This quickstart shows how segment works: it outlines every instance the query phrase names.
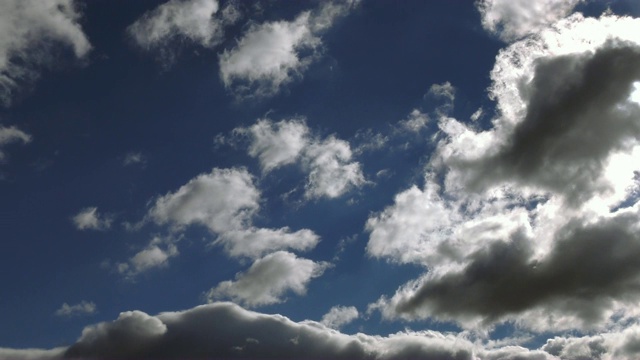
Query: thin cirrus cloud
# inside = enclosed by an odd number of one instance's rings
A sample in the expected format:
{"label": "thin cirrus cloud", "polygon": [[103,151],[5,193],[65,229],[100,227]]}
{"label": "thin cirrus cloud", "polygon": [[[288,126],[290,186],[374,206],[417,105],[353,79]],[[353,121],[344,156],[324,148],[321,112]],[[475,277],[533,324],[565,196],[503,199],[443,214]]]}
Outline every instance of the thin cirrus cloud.
{"label": "thin cirrus cloud", "polygon": [[291,253],[284,251],[279,251],[267,255],[263,258],[256,260],[246,272],[237,274],[235,281],[223,281],[205,295],[209,301],[229,299],[249,307],[254,307],[284,302],[283,296],[291,291],[298,295],[304,295],[311,279],[321,276],[331,264],[324,262],[318,262],[298,257]]}
{"label": "thin cirrus cloud", "polygon": [[8,145],[19,143],[26,144],[32,141],[32,136],[28,134],[14,126],[5,127],[0,125],[0,163],[6,161],[8,156],[2,149]]}
{"label": "thin cirrus cloud", "polygon": [[396,262],[421,264],[429,269],[425,275],[402,286],[390,297],[383,296],[368,309],[379,310],[385,318],[422,319],[427,318],[454,322],[466,328],[490,328],[496,324],[508,322],[533,331],[552,331],[578,329],[607,329],[615,322],[634,318],[640,270],[632,259],[637,257],[638,205],[633,205],[637,192],[636,175],[640,150],[637,122],[640,110],[632,95],[640,75],[638,70],[640,39],[630,29],[638,25],[635,19],[606,15],[596,19],[577,14],[558,22],[539,36],[512,44],[497,57],[490,90],[498,102],[499,113],[491,129],[480,131],[445,116],[438,121],[442,136],[430,164],[423,189],[413,187],[397,195],[394,205],[370,217],[366,227],[370,234],[367,253]]}
{"label": "thin cirrus cloud", "polygon": [[267,173],[282,166],[297,163],[307,175],[304,195],[306,199],[331,198],[338,198],[353,189],[364,185],[366,181],[361,169],[361,164],[352,160],[353,154],[350,145],[347,141],[331,136],[322,139],[312,134],[304,119],[293,119],[274,122],[268,119],[260,119],[254,125],[234,129],[233,134],[247,136],[249,140],[248,155],[258,159],[263,173]]}
{"label": "thin cirrus cloud", "polygon": [[357,1],[349,0],[332,1],[322,2],[319,8],[301,13],[292,21],[277,21],[251,25],[233,49],[224,51],[219,57],[220,75],[223,83],[238,99],[253,98],[263,98],[275,95],[285,86],[297,79],[301,78],[304,71],[321,55],[322,43],[321,35],[330,28],[337,18],[347,15],[352,8],[357,5]]}
{"label": "thin cirrus cloud", "polygon": [[86,56],[91,49],[91,44],[79,24],[81,14],[78,10],[78,3],[73,0],[9,0],[0,3],[0,102],[6,106],[10,105],[15,95],[32,85],[39,75],[39,68],[55,64],[55,59],[52,55],[52,50],[57,46],[62,46],[71,49],[75,57],[80,59]]}

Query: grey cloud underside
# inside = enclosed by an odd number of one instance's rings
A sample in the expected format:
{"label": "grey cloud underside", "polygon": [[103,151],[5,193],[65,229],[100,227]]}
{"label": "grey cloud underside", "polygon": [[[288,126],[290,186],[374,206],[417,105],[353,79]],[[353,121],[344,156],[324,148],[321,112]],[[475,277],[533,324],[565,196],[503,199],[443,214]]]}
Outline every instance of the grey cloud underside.
{"label": "grey cloud underside", "polygon": [[124,312],[115,322],[103,323],[86,328],[78,342],[67,349],[64,358],[87,358],[96,359],[119,358],[292,358],[391,359],[410,358],[433,359],[472,359],[473,351],[468,341],[429,333],[420,333],[420,336],[400,333],[389,337],[375,337],[362,334],[346,335],[327,328],[318,323],[309,321],[296,323],[282,316],[261,314],[248,311],[230,303],[216,303],[177,313],[164,313],[154,317],[141,312]]}
{"label": "grey cloud underside", "polygon": [[628,149],[632,141],[640,138],[640,106],[628,101],[634,82],[640,80],[640,48],[626,43],[611,41],[594,53],[562,56],[538,61],[534,78],[530,84],[519,84],[521,94],[528,102],[526,117],[514,127],[508,141],[495,153],[487,155],[479,161],[464,160],[452,165],[469,172],[468,188],[478,190],[502,181],[514,181],[522,185],[535,187],[565,195],[568,202],[575,205],[595,195],[611,190],[610,185],[601,178],[605,160],[613,152]]}
{"label": "grey cloud underside", "polygon": [[640,297],[640,240],[637,223],[638,212],[630,212],[590,225],[581,225],[576,221],[566,226],[559,232],[554,247],[548,256],[538,261],[533,259],[533,239],[528,239],[521,233],[515,233],[508,242],[498,241],[471,256],[471,262],[461,272],[452,272],[438,278],[426,280],[413,296],[399,303],[396,310],[401,313],[410,313],[425,309],[438,318],[452,318],[479,317],[486,322],[490,323],[503,317],[539,307],[558,310],[582,320],[585,327],[602,320],[613,301],[628,302],[637,302]]}

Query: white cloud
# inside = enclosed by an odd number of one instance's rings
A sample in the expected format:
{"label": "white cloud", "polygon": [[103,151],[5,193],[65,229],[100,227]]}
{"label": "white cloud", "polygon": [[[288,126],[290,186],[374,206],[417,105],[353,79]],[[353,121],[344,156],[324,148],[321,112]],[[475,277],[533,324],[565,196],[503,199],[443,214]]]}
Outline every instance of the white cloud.
{"label": "white cloud", "polygon": [[78,23],[81,15],[74,0],[5,0],[0,3],[0,101],[6,105],[10,104],[12,97],[21,87],[30,85],[38,76],[37,67],[49,65],[53,63],[50,51],[54,46],[63,45],[72,48],[74,55],[78,58],[84,57],[92,47]]}
{"label": "white cloud", "polygon": [[96,312],[97,308],[94,302],[81,301],[80,303],[74,305],[70,305],[64,302],[60,308],[56,310],[55,315],[58,316],[64,316],[87,315],[93,314]]}
{"label": "white cloud", "polygon": [[161,59],[167,66],[172,64],[182,41],[186,40],[207,48],[213,48],[223,41],[224,26],[234,23],[240,19],[241,15],[234,2],[229,2],[220,12],[218,0],[171,0],[146,13],[128,27],[127,31],[139,47],[148,50],[158,50]]}
{"label": "white cloud", "polygon": [[300,120],[294,119],[286,121],[280,121],[275,123],[267,119],[260,119],[253,125],[247,128],[235,128],[233,133],[249,135],[250,139],[250,145],[248,151],[249,155],[259,159],[262,170],[265,173],[284,165],[292,164],[298,160],[302,152],[310,141],[309,134],[309,129],[303,119]]}
{"label": "white cloud", "polygon": [[[7,156],[2,150],[4,146],[11,144],[19,142],[23,144],[29,143],[32,139],[30,135],[19,129],[14,126],[6,127],[0,125],[0,162],[5,161]],[[1,87],[2,76],[0,72],[0,85]],[[0,88],[0,98],[2,91]],[[0,70],[1,73],[1,67]]]}
{"label": "white cloud", "polygon": [[352,189],[359,187],[366,183],[360,164],[352,160],[353,156],[349,142],[330,136],[322,140],[313,135],[303,119],[283,120],[275,123],[267,119],[262,119],[248,128],[242,127],[234,129],[234,134],[245,134],[249,136],[250,143],[248,151],[249,155],[259,159],[263,172],[268,172],[285,164],[299,163],[308,176],[305,186],[305,198],[310,199],[315,199],[323,197],[334,198],[341,196]]}
{"label": "white cloud", "polygon": [[88,207],[81,210],[78,214],[74,215],[71,219],[75,226],[79,230],[96,230],[101,231],[106,230],[110,228],[113,220],[109,215],[101,215],[98,211],[97,207]]}
{"label": "white cloud", "polygon": [[353,306],[345,307],[347,306],[333,306],[322,318],[321,323],[329,328],[338,329],[345,325],[350,323],[359,317],[359,313],[357,309]]}
{"label": "white cloud", "polygon": [[430,88],[428,94],[434,96],[447,98],[451,103],[454,103],[456,90],[454,86],[453,87],[449,81],[439,84],[433,84]]}
{"label": "white cloud", "polygon": [[215,168],[209,174],[202,174],[191,180],[176,191],[158,198],[149,212],[149,217],[159,224],[169,223],[179,227],[195,224],[204,225],[214,232],[218,233],[245,228],[259,207],[260,192],[253,184],[252,176],[244,168],[224,169]]}
{"label": "white cloud", "polygon": [[312,199],[323,197],[335,198],[344,194],[355,187],[359,187],[366,183],[360,164],[357,162],[351,162],[352,154],[349,143],[332,136],[319,143],[311,143],[305,152],[303,163],[309,173],[307,182],[305,186],[305,198]]}
{"label": "white cloud", "polygon": [[265,97],[275,95],[284,86],[296,79],[301,77],[306,68],[319,57],[319,50],[322,45],[320,34],[328,29],[338,16],[344,16],[355,3],[351,1],[322,2],[319,9],[301,13],[292,21],[278,21],[252,25],[238,42],[236,47],[221,54],[219,58],[221,79],[226,87],[233,91],[238,98],[252,97]]}
{"label": "white cloud", "polygon": [[424,113],[417,109],[413,109],[406,120],[401,120],[398,124],[399,129],[410,132],[418,133],[425,128],[429,120],[428,115]]}
{"label": "white cloud", "polygon": [[64,354],[67,349],[66,347],[61,347],[48,350],[40,349],[18,349],[4,348],[0,347],[0,358],[7,360],[57,360],[62,359]]}
{"label": "white cloud", "polygon": [[168,266],[168,260],[180,254],[175,244],[176,240],[168,238],[154,237],[145,248],[139,251],[126,262],[116,264],[116,271],[130,279],[133,279],[136,275],[154,269]]}
{"label": "white cloud", "polygon": [[210,173],[197,176],[175,192],[169,193],[157,199],[149,212],[148,217],[159,224],[171,224],[178,230],[190,225],[204,225],[218,238],[212,242],[221,245],[230,256],[256,258],[273,251],[287,249],[305,251],[313,249],[320,239],[312,230],[304,229],[292,232],[288,227],[277,229],[257,228],[252,225],[252,221],[260,209],[260,191],[254,185],[252,177],[245,168],[223,169],[215,169]]}
{"label": "white cloud", "polygon": [[261,257],[270,252],[278,250],[287,250],[307,251],[314,248],[320,240],[319,236],[309,229],[303,229],[292,233],[288,227],[278,229],[256,228],[252,227],[247,229],[227,231],[221,234],[215,242],[224,246],[226,252],[233,257],[248,257],[254,259]]}
{"label": "white cloud", "polygon": [[330,265],[323,262],[318,263],[311,260],[300,258],[291,253],[283,251],[278,251],[255,261],[246,272],[237,274],[235,281],[226,281],[222,282],[208,292],[207,297],[210,301],[222,299],[230,299],[250,307],[279,303],[284,301],[283,296],[291,291],[298,295],[304,295],[311,279],[321,276]]}
{"label": "white cloud", "polygon": [[124,166],[139,165],[143,166],[146,164],[147,160],[146,156],[143,154],[139,152],[131,152],[126,154],[124,158],[123,163]]}
{"label": "white cloud", "polygon": [[557,21],[570,14],[573,9],[581,0],[538,0],[534,1],[526,0],[481,0],[476,3],[482,17],[482,25],[486,30],[498,35],[501,39],[508,42],[522,38],[528,35],[536,33],[548,27]]}

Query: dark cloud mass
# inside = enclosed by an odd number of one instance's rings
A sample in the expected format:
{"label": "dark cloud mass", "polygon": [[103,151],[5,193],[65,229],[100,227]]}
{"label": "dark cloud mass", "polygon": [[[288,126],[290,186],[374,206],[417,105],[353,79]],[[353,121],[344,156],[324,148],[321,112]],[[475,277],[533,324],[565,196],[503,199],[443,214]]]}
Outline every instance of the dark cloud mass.
{"label": "dark cloud mass", "polygon": [[419,336],[408,334],[399,334],[388,337],[375,337],[362,334],[348,335],[329,329],[318,323],[309,321],[296,323],[280,315],[266,315],[245,310],[233,303],[213,303],[182,312],[164,313],[153,317],[138,311],[122,313],[117,320],[87,327],[78,342],[67,349],[64,358],[101,359],[124,358],[128,359],[175,358],[188,359],[199,358],[308,358],[341,359],[403,359],[410,358],[433,359],[472,359],[471,344],[463,340],[425,333]]}
{"label": "dark cloud mass", "polygon": [[595,194],[606,192],[610,186],[601,176],[605,160],[612,152],[627,150],[632,140],[640,139],[640,106],[628,101],[634,82],[640,80],[640,48],[631,44],[618,41],[610,41],[594,53],[574,54],[539,60],[536,66],[533,81],[519,85],[520,96],[528,103],[526,116],[515,126],[509,138],[496,154],[484,158],[478,162],[464,164],[471,168],[470,188],[482,188],[493,184],[497,181],[514,180],[520,184],[533,186],[564,194],[570,203],[578,204]]}
{"label": "dark cloud mass", "polygon": [[487,248],[474,254],[469,265],[458,273],[449,273],[441,277],[426,280],[414,295],[398,304],[397,311],[401,313],[410,313],[425,309],[434,316],[448,319],[479,318],[488,323],[495,321],[504,316],[521,313],[530,309],[541,308],[575,317],[586,327],[603,320],[606,311],[611,309],[614,301],[627,302],[637,301],[640,295],[640,242],[636,211],[589,225],[583,225],[576,221],[564,227],[556,236],[555,245],[548,256],[540,260],[533,260],[533,240],[518,232],[507,242],[497,241]]}

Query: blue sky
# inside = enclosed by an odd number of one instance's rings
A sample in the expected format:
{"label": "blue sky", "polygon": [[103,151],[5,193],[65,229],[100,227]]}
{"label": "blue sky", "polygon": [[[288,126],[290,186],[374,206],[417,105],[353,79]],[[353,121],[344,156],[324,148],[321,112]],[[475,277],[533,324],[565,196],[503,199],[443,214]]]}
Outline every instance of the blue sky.
{"label": "blue sky", "polygon": [[307,1],[142,0],[138,1],[6,0],[0,1],[0,279],[0,358],[21,359],[176,357],[289,357],[522,359],[637,358],[640,347],[639,232],[640,96],[640,8],[634,0],[553,0],[407,1],[402,3],[368,0]]}

